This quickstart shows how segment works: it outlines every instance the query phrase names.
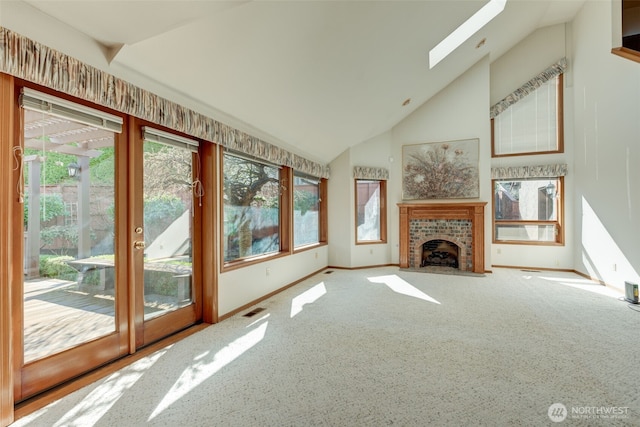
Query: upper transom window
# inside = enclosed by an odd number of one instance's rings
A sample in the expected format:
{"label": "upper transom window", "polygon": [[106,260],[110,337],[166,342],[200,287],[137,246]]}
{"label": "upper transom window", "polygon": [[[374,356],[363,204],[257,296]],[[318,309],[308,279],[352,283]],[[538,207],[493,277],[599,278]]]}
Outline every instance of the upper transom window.
{"label": "upper transom window", "polygon": [[528,95],[506,109],[492,120],[492,153],[493,157],[563,152],[563,100],[562,89],[563,75],[559,74],[542,85]]}

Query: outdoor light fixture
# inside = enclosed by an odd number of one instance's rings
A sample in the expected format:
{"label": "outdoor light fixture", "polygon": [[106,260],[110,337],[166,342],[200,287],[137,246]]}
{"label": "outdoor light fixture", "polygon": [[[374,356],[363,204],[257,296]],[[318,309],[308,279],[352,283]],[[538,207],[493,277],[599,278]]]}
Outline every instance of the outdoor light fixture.
{"label": "outdoor light fixture", "polygon": [[546,192],[549,197],[554,197],[555,195],[555,189],[556,189],[555,185],[551,182],[546,186]]}
{"label": "outdoor light fixture", "polygon": [[68,176],[71,178],[78,178],[81,171],[81,167],[77,163],[73,162],[67,166],[68,170]]}
{"label": "outdoor light fixture", "polygon": [[429,68],[432,68],[462,44],[504,10],[507,0],[490,0],[490,1],[433,48],[429,53]]}

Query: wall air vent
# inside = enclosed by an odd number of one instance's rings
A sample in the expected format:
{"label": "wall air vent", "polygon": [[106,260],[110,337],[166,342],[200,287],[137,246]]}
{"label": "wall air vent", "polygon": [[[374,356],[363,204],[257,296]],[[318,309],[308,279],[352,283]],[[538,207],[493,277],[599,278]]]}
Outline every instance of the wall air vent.
{"label": "wall air vent", "polygon": [[265,310],[264,308],[258,307],[243,315],[245,317],[251,317]]}

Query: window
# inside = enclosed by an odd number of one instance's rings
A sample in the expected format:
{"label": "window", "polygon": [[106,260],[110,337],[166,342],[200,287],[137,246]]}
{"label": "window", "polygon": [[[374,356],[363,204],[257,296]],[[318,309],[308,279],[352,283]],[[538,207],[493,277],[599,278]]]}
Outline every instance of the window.
{"label": "window", "polygon": [[228,262],[249,257],[280,252],[280,169],[276,166],[252,160],[229,153],[225,153],[223,157],[223,183],[224,261]]}
{"label": "window", "polygon": [[305,176],[294,172],[293,196],[294,212],[294,248],[306,245],[318,243],[320,240],[320,211],[319,207],[320,197],[320,179]]}
{"label": "window", "polygon": [[562,211],[563,201],[563,177],[553,178],[518,179],[494,180],[494,198],[493,202],[494,210],[494,243],[513,243],[562,244],[564,235],[562,227],[563,215]]}
{"label": "window", "polygon": [[612,17],[615,25],[617,20],[620,19],[621,27],[621,39],[620,37],[621,46],[612,48],[611,52],[622,57],[636,62],[640,62],[640,5],[637,0],[621,0],[620,16],[616,14],[614,8]]}
{"label": "window", "polygon": [[640,5],[636,0],[622,0],[622,47],[633,50],[637,55],[640,51]]}
{"label": "window", "polygon": [[563,75],[559,74],[541,85],[537,89],[506,109],[492,120],[492,153],[493,157],[509,156],[527,154],[534,154],[563,152],[563,97],[562,93],[563,81]]}
{"label": "window", "polygon": [[386,181],[380,180],[373,180],[357,179],[355,184],[356,202],[356,244],[371,243],[386,243]]}

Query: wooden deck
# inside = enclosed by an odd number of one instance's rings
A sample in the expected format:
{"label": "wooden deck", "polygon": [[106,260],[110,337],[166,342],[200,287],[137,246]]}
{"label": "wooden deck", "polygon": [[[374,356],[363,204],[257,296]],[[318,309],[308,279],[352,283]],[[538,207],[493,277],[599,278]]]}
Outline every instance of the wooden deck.
{"label": "wooden deck", "polygon": [[[106,335],[116,330],[114,289],[100,289],[105,286],[82,285],[75,281],[41,278],[24,282],[24,359],[25,363],[39,359]],[[190,294],[186,297],[177,298],[160,295],[145,295],[145,319],[149,319],[191,303]]]}
{"label": "wooden deck", "polygon": [[92,293],[78,287],[77,283],[54,279],[47,280],[40,279],[31,281],[24,281],[24,358],[27,362],[47,356],[110,333],[115,331],[115,301],[112,290],[110,296],[106,290],[99,293]]}

